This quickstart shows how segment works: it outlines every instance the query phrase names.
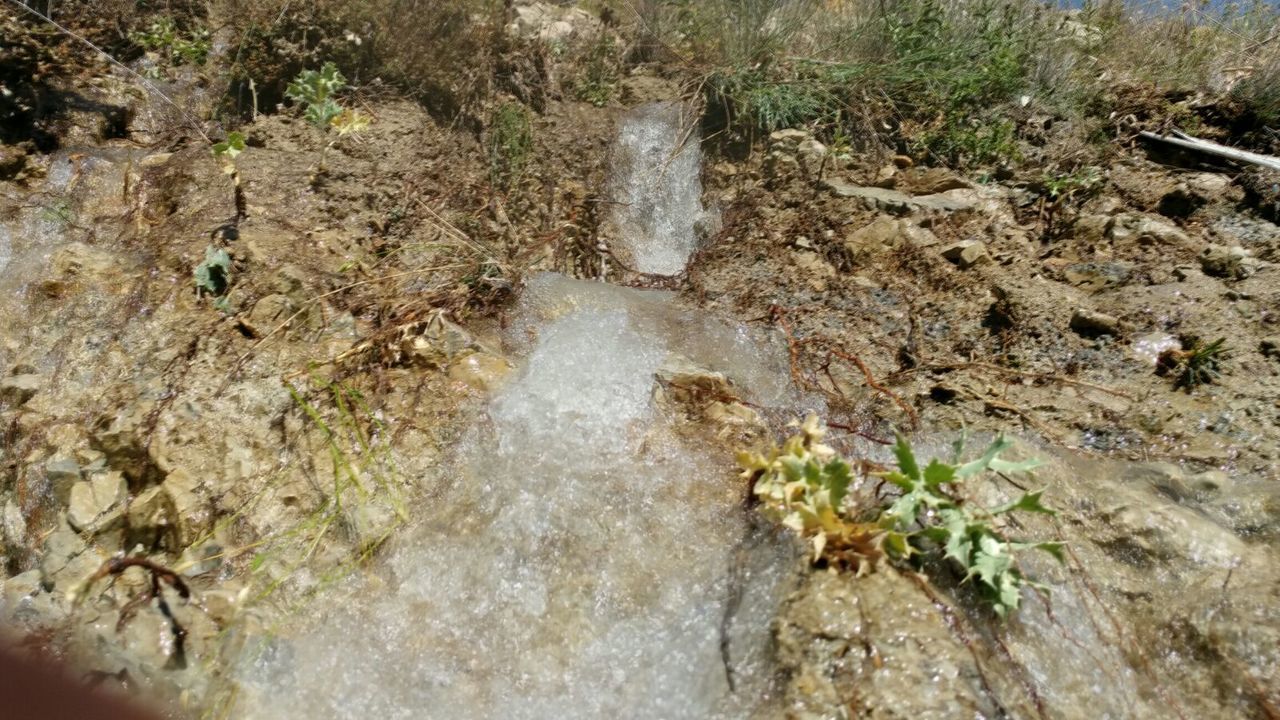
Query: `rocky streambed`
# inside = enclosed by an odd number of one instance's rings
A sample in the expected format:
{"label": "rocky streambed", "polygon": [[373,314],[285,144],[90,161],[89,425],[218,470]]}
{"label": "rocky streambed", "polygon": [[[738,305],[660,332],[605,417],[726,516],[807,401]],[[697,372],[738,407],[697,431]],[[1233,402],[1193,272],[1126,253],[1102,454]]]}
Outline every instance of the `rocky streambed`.
{"label": "rocky streambed", "polygon": [[[369,130],[336,143],[285,112],[247,123],[248,150],[236,161],[244,202],[207,146],[157,113],[129,76],[83,57],[67,63],[60,83],[94,100],[62,118],[60,148],[6,144],[0,215],[0,498],[5,576],[0,610],[5,636],[103,682],[141,692],[176,716],[597,717],[1272,717],[1280,700],[1280,577],[1277,573],[1276,245],[1280,230],[1247,205],[1243,179],[1221,171],[1163,166],[1136,152],[1105,168],[1105,188],[1049,233],[1029,210],[1031,189],[833,151],[801,130],[777,132],[745,159],[699,136],[674,84],[648,73],[626,78],[623,107],[554,100],[534,121],[540,190],[493,201],[481,144],[403,100],[379,101]],[[890,428],[911,429],[922,451],[942,455],[959,432],[1019,434],[1018,454],[1048,461],[1034,479],[1058,514],[1016,529],[1069,543],[1066,564],[1030,559],[1025,570],[1047,586],[1006,623],[986,613],[948,567],[927,567],[928,578],[888,566],[863,578],[813,569],[793,536],[757,515],[733,466],[734,450],[767,441],[810,410],[843,427],[832,440],[845,455],[887,464]],[[1185,391],[1157,372],[1159,356],[1190,337],[1227,338],[1232,352],[1216,382]],[[228,252],[229,284],[218,305],[194,291],[192,274],[211,248]],[[1020,479],[995,477],[965,489],[970,502],[994,505],[1018,494]],[[199,116],[206,91],[179,78],[164,87]],[[174,572],[190,597],[141,566],[109,573],[122,555]]]}

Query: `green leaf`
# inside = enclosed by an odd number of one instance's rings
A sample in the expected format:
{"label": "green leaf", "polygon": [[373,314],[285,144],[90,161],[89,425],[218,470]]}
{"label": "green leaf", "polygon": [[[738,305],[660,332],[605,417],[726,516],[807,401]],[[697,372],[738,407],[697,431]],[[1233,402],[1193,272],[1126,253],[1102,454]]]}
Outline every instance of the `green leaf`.
{"label": "green leaf", "polygon": [[897,459],[898,465],[900,472],[913,480],[917,481],[921,481],[921,474],[912,449],[909,442],[905,436],[900,433],[895,433],[897,441],[893,448],[894,453]]}
{"label": "green leaf", "polygon": [[1019,473],[1028,472],[1043,465],[1042,461],[1038,459],[1034,459],[1018,462],[1012,462],[1006,461],[996,458],[991,461],[989,465],[990,469],[994,471],[1006,473]]}
{"label": "green leaf", "polygon": [[838,508],[846,495],[852,480],[852,474],[849,465],[837,457],[826,464],[825,473],[830,494],[832,505]]}
{"label": "green leaf", "polygon": [[887,532],[884,536],[883,546],[886,553],[893,557],[900,559],[906,559],[916,553],[915,549],[910,545],[909,541],[910,535],[906,533],[896,532]]}
{"label": "green leaf", "polygon": [[1066,562],[1065,549],[1066,543],[1055,541],[1047,541],[1043,542],[1021,542],[1009,543],[1014,550],[1027,550],[1034,549],[1043,551],[1051,555],[1060,563],[1065,564]]}
{"label": "green leaf", "polygon": [[971,572],[976,574],[993,589],[999,590],[1001,577],[1011,568],[1013,558],[1009,555],[1005,545],[990,535],[985,534],[980,537],[977,551],[974,555]]}
{"label": "green leaf", "polygon": [[956,477],[961,479],[973,476],[987,470],[993,461],[997,459],[999,453],[1011,447],[1014,443],[1001,434],[987,449],[982,457],[959,467],[956,471]]}
{"label": "green leaf", "polygon": [[953,465],[945,464],[934,458],[925,469],[923,473],[924,485],[932,490],[937,491],[941,485],[952,482],[955,478],[956,469]]}
{"label": "green leaf", "polygon": [[997,507],[990,510],[991,514],[996,515],[1007,513],[1016,510],[1053,515],[1057,512],[1041,504],[1041,497],[1046,490],[1042,490],[1026,493],[1017,500]]}
{"label": "green leaf", "polygon": [[199,290],[215,295],[220,295],[226,290],[229,280],[231,261],[230,257],[226,251],[212,246],[207,246],[205,254],[205,260],[194,269],[193,273],[196,285]]}
{"label": "green leaf", "polygon": [[886,472],[879,475],[881,477],[907,492],[914,491],[917,485],[916,482],[899,472]]}
{"label": "green leaf", "polygon": [[245,150],[246,144],[245,137],[241,132],[235,131],[228,133],[227,140],[218,143],[213,146],[213,151],[215,155],[225,157],[232,161]]}

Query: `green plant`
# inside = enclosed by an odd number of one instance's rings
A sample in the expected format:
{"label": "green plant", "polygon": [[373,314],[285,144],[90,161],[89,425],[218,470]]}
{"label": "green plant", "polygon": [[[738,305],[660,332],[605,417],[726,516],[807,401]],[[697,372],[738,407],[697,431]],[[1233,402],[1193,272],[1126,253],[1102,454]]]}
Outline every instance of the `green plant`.
{"label": "green plant", "polygon": [[509,102],[498,106],[491,115],[486,141],[486,147],[491,180],[494,185],[508,190],[518,184],[523,175],[533,151],[533,130],[529,111],[519,102]]}
{"label": "green plant", "polygon": [[206,294],[222,299],[229,285],[230,280],[231,258],[225,250],[210,245],[206,247],[204,261],[195,267],[193,273],[198,295]]}
{"label": "green plant", "polygon": [[346,79],[332,62],[326,62],[320,70],[303,70],[288,86],[285,93],[288,98],[304,107],[304,118],[320,129],[327,129],[332,121],[342,113],[343,108],[332,95],[347,87]]}
{"label": "green plant", "polygon": [[235,131],[231,131],[228,135],[226,140],[213,145],[212,150],[215,156],[226,160],[232,163],[246,148],[246,142],[245,137],[242,133]]}
{"label": "green plant", "polygon": [[579,100],[601,107],[606,106],[615,94],[618,81],[617,52],[616,45],[612,34],[602,32],[597,40],[592,43],[586,55],[582,74],[575,87],[576,95]]}
{"label": "green plant", "polygon": [[1229,356],[1231,351],[1225,344],[1226,338],[1220,338],[1205,345],[1198,337],[1190,336],[1183,339],[1182,348],[1166,350],[1157,358],[1157,374],[1174,378],[1174,386],[1189,391],[1197,386],[1214,382],[1221,374],[1220,362]]}
{"label": "green plant", "polygon": [[963,438],[955,443],[951,463],[934,459],[922,468],[906,438],[899,434],[894,449],[898,469],[876,474],[902,491],[890,505],[861,510],[850,506],[848,493],[852,477],[849,464],[821,441],[826,430],[813,415],[782,446],[763,453],[743,452],[738,458],[765,513],[809,539],[816,561],[868,572],[884,557],[899,562],[913,562],[920,556],[937,555],[954,564],[964,573],[963,582],[974,580],[987,604],[1002,618],[1019,607],[1023,587],[1042,587],[1025,577],[1015,562],[1018,553],[1032,548],[1047,552],[1061,561],[1063,544],[1056,542],[1024,542],[1007,539],[999,527],[1001,517],[1015,511],[1053,514],[1041,501],[1043,491],[1025,493],[1015,501],[990,509],[971,508],[954,491],[962,482],[989,470],[1002,473],[1027,473],[1040,464],[1035,460],[1017,463],[1001,460],[999,455],[1013,444],[1002,436],[995,440],[978,459],[962,464]]}
{"label": "green plant", "polygon": [[130,38],[145,50],[157,53],[164,57],[173,65],[204,65],[207,60],[211,45],[208,31],[202,28],[195,29],[185,34],[180,31],[171,18],[163,17],[153,22],[144,30],[132,32]]}
{"label": "green plant", "polygon": [[906,560],[917,554],[937,551],[964,571],[964,583],[976,578],[982,596],[1002,619],[1019,607],[1023,586],[1043,587],[1026,578],[1015,562],[1016,552],[1029,549],[1041,549],[1063,562],[1063,544],[1058,542],[1020,542],[1007,539],[996,525],[999,517],[1014,511],[1055,514],[1041,503],[1042,490],[1023,494],[1015,501],[991,509],[974,509],[955,495],[953,488],[961,482],[989,470],[1002,473],[1025,473],[1040,465],[1038,459],[1017,463],[1001,460],[998,455],[1013,444],[1002,436],[997,438],[978,459],[962,464],[963,438],[954,445],[954,455],[950,464],[934,459],[921,468],[908,441],[899,433],[894,449],[899,469],[879,475],[902,490],[902,494],[880,517],[880,526],[885,530],[884,547],[891,558]]}

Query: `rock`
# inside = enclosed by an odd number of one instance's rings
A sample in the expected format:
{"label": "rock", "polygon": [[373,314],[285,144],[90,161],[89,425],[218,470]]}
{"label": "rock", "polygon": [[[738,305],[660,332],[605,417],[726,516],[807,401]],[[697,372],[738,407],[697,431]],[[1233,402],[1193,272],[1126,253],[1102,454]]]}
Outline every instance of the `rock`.
{"label": "rock", "polygon": [[40,558],[40,568],[44,582],[49,585],[57,585],[68,573],[68,568],[86,552],[87,546],[83,539],[64,521],[44,541]]}
{"label": "rock", "polygon": [[72,528],[80,532],[95,534],[111,529],[122,520],[124,513],[124,505],[128,496],[128,488],[123,474],[116,471],[96,475],[90,480],[83,480],[73,485],[71,492],[67,518]]}
{"label": "rock", "polygon": [[1202,251],[1198,257],[1202,271],[1207,275],[1232,280],[1242,279],[1252,274],[1256,263],[1249,255],[1248,251],[1239,246],[1228,247],[1215,244],[1211,244]]}
{"label": "rock", "polygon": [[401,350],[406,361],[412,364],[439,369],[447,368],[455,359],[482,349],[465,329],[448,320],[440,313],[436,313],[424,325],[419,334],[406,336],[401,343]]}
{"label": "rock", "polygon": [[1191,242],[1190,237],[1176,226],[1161,218],[1139,213],[1125,213],[1114,218],[1108,229],[1108,235],[1114,242],[1127,242],[1131,241],[1146,245],[1159,244],[1177,246],[1188,246]]}
{"label": "rock", "polygon": [[795,153],[799,148],[802,142],[812,139],[811,133],[798,129],[783,129],[774,132],[769,136],[770,145],[770,149],[776,149],[786,152]]}
{"label": "rock", "polygon": [[898,169],[892,165],[888,165],[880,168],[877,172],[874,180],[872,184],[877,187],[889,189],[895,189],[897,182]]}
{"label": "rock", "polygon": [[541,40],[545,42],[563,42],[577,35],[593,32],[599,27],[600,21],[589,12],[575,7],[563,7],[547,2],[519,2],[514,9],[514,19],[507,29],[510,34],[525,38]]}
{"label": "rock", "polygon": [[948,169],[937,167],[915,169],[903,173],[898,179],[897,188],[916,195],[926,195],[942,193],[952,190],[972,188],[971,184]]}
{"label": "rock", "polygon": [[862,262],[873,255],[896,246],[902,239],[903,222],[887,216],[879,216],[869,224],[856,229],[846,236],[843,243],[846,254],[856,262]]}
{"label": "rock", "polygon": [[506,359],[484,352],[476,352],[465,356],[453,363],[449,369],[449,377],[478,391],[488,393],[498,389],[507,381],[513,368]]}
{"label": "rock", "polygon": [[40,376],[35,374],[19,374],[0,379],[0,401],[15,407],[23,405],[37,393],[42,385]]}
{"label": "rock", "polygon": [[990,262],[991,258],[984,242],[973,240],[967,240],[953,244],[942,250],[942,256],[949,261],[963,269],[967,269],[976,265]]}
{"label": "rock", "polygon": [[1063,277],[1067,283],[1091,293],[1095,293],[1102,290],[1123,285],[1128,281],[1131,273],[1132,265],[1124,262],[1090,262],[1071,265],[1063,270]]}
{"label": "rock", "polygon": [[52,457],[45,464],[45,472],[54,498],[60,503],[65,504],[69,502],[71,487],[82,478],[81,468],[78,462],[69,456],[59,454]]}
{"label": "rock", "polygon": [[801,275],[815,292],[823,292],[827,289],[829,280],[837,275],[837,269],[815,252],[809,251],[798,251],[793,254],[793,263]]}
{"label": "rock", "polygon": [[130,489],[136,492],[160,480],[163,476],[150,454],[149,445],[150,432],[149,415],[154,406],[153,401],[141,400],[125,407],[113,415],[100,416],[90,437],[90,442],[93,447],[104,454],[109,467],[123,473],[128,480]]}
{"label": "rock", "polygon": [[1070,319],[1070,328],[1077,333],[1086,337],[1096,337],[1104,335],[1120,335],[1120,324],[1118,319],[1110,315],[1081,308],[1076,310]]}
{"label": "rock", "polygon": [[0,620],[13,621],[14,615],[23,603],[34,597],[42,591],[42,576],[40,571],[36,569],[22,573],[4,581],[0,594],[0,598],[3,602],[3,614],[0,614]]}
{"label": "rock", "polygon": [[292,299],[287,295],[278,293],[265,296],[258,300],[254,305],[248,316],[243,321],[253,335],[260,338],[265,336],[285,322],[297,311],[297,307]]}
{"label": "rock", "polygon": [[27,527],[25,519],[21,510],[13,500],[9,499],[4,504],[0,512],[0,551],[16,549],[25,549],[27,540]]}
{"label": "rock", "polygon": [[1273,337],[1261,340],[1259,346],[1259,350],[1262,355],[1273,360],[1280,360],[1280,337]]}
{"label": "rock", "polygon": [[172,507],[174,522],[176,526],[176,541],[179,546],[188,546],[207,531],[212,526],[212,516],[200,484],[192,475],[182,468],[175,468],[169,472],[161,485],[167,495]]}
{"label": "rock", "polygon": [[828,152],[827,147],[817,140],[810,138],[799,142],[796,154],[802,168],[810,174],[815,174],[821,169]]}
{"label": "rock", "polygon": [[0,180],[19,180],[24,174],[28,164],[28,152],[23,146],[0,143]]}
{"label": "rock", "polygon": [[126,543],[129,547],[140,544],[147,548],[163,547],[169,550],[179,550],[177,538],[177,517],[173,502],[164,486],[155,486],[145,490],[136,496],[129,502],[126,513],[126,520],[128,531]]}
{"label": "rock", "polygon": [[894,190],[876,187],[857,186],[838,179],[828,179],[823,181],[823,185],[837,197],[855,199],[860,201],[867,209],[881,210],[898,215],[908,214],[913,208],[912,198],[904,193]]}
{"label": "rock", "polygon": [[1081,215],[1072,225],[1073,236],[1078,240],[1090,243],[1099,243],[1108,238],[1108,232],[1112,223],[1112,217],[1102,214],[1094,214],[1090,215]]}

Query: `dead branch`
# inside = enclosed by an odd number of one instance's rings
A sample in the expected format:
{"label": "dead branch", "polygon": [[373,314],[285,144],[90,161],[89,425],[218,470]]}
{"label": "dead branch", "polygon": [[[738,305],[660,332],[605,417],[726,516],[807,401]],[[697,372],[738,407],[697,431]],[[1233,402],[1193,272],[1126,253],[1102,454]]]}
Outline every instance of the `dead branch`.
{"label": "dead branch", "polygon": [[1176,130],[1171,135],[1163,135],[1148,131],[1142,131],[1138,134],[1145,139],[1161,142],[1215,156],[1259,166],[1274,170],[1280,170],[1280,158],[1242,150],[1210,141],[1196,138]]}

